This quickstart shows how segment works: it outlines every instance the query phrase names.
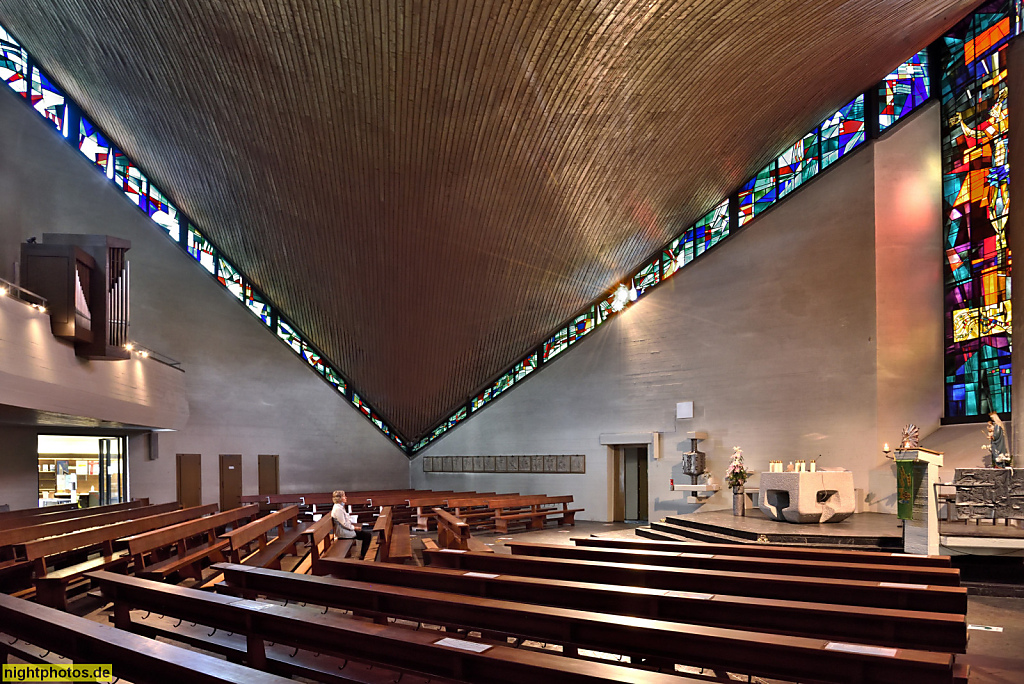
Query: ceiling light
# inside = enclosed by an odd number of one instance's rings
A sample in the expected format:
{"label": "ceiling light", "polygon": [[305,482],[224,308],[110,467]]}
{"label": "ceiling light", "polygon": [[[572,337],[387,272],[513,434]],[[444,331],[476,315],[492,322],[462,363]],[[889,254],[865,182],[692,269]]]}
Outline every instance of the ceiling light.
{"label": "ceiling light", "polygon": [[130,342],[124,345],[124,348],[129,351],[135,350],[134,349],[134,344]]}

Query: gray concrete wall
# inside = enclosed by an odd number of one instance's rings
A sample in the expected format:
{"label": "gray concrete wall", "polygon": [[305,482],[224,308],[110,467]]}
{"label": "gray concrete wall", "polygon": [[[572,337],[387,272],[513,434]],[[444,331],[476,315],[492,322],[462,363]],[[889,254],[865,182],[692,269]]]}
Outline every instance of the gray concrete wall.
{"label": "gray concrete wall", "polygon": [[0,482],[0,504],[9,504],[11,509],[32,508],[38,506],[38,478],[36,429],[28,427],[0,426]]}
{"label": "gray concrete wall", "polygon": [[[937,414],[909,415],[908,406],[934,411],[936,380],[912,373],[880,384],[877,306],[894,306],[888,297],[878,297],[876,242],[897,243],[898,222],[876,228],[876,192],[888,208],[900,199],[888,185],[907,156],[934,154],[937,113],[933,107],[880,142],[862,150],[791,197],[699,261],[684,270],[492,406],[430,447],[421,455],[530,454],[587,454],[587,473],[579,475],[424,474],[418,457],[412,466],[412,483],[420,487],[572,494],[587,510],[580,518],[611,520],[610,451],[600,444],[600,434],[662,432],[662,458],[649,464],[650,518],[694,510],[682,492],[669,492],[669,478],[684,482],[679,455],[689,449],[686,431],[707,430],[710,438],[702,444],[715,480],[722,482],[734,445],[743,447],[749,469],[766,471],[768,460],[816,459],[820,466],[843,466],[853,471],[870,509],[890,510],[895,484],[880,450],[879,405],[898,416],[892,423],[937,421]],[[935,302],[937,283],[925,278],[898,298],[901,316]],[[902,238],[900,259],[911,259],[914,240],[939,242],[938,224]],[[889,317],[882,317],[886,336],[881,358],[890,366],[901,342]],[[941,334],[913,351],[928,358],[917,365],[941,367]],[[694,401],[694,419],[676,421],[674,408],[679,401]],[[934,180],[939,168],[914,157],[912,167]],[[709,509],[731,507],[730,496],[720,491],[705,506]],[[889,392],[895,382],[902,396],[879,402],[879,391]],[[928,321],[914,324],[914,330],[926,330],[935,316],[928,312]]]}
{"label": "gray concrete wall", "polygon": [[[18,258],[19,242],[42,233],[104,233],[131,240],[132,290],[132,335],[139,343],[183,362],[189,412],[188,422],[181,431],[161,433],[159,459],[150,461],[138,447],[130,455],[131,495],[164,502],[175,495],[175,452],[203,454],[203,497],[206,502],[218,502],[218,453],[241,453],[244,493],[257,493],[256,458],[259,453],[279,454],[281,491],[408,487],[408,460],[382,434],[323,382],[180,249],[172,243],[106,179],[6,88],[0,90],[0,124],[6,135],[0,153],[0,277],[12,279],[11,263]],[[5,488],[15,475],[6,461],[0,463],[0,480]],[[0,386],[0,404],[4,403],[4,388]]]}

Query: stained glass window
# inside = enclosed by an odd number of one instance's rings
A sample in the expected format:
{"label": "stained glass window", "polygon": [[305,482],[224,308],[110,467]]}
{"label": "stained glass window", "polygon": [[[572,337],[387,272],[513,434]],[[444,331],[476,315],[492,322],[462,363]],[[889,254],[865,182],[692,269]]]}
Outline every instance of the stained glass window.
{"label": "stained glass window", "polygon": [[864,106],[864,98],[862,94],[830,116],[822,123],[820,136],[821,146],[821,167],[824,168],[833,163],[865,141]]}
{"label": "stained glass window", "polygon": [[568,328],[562,328],[549,340],[544,344],[543,357],[543,361],[546,362],[568,347]]}
{"label": "stained glass window", "polygon": [[276,333],[278,337],[291,347],[296,353],[301,355],[302,351],[302,342],[301,338],[295,330],[283,320],[279,320]]}
{"label": "stained glass window", "polygon": [[491,401],[492,397],[492,388],[488,388],[482,393],[473,399],[472,410],[474,412],[481,408]]}
{"label": "stained glass window", "polygon": [[199,232],[195,227],[189,224],[187,238],[187,249],[190,255],[195,259],[211,274],[215,274],[215,249]]}
{"label": "stained glass window", "polygon": [[568,326],[568,339],[570,346],[595,329],[596,324],[595,322],[594,307],[592,306],[587,312],[576,317]]}
{"label": "stained glass window", "polygon": [[28,53],[0,26],[0,76],[12,90],[24,96],[27,89],[27,71]]}
{"label": "stained glass window", "polygon": [[633,276],[629,293],[630,301],[635,301],[646,293],[647,290],[657,285],[660,281],[660,259],[655,259],[641,269]]}
{"label": "stained glass window", "polygon": [[253,288],[250,284],[246,283],[244,287],[244,297],[243,301],[249,310],[261,320],[264,324],[268,326],[272,325],[272,313],[270,304],[257,292]]}
{"label": "stained glass window", "polygon": [[1006,48],[1010,34],[1012,4],[1007,0],[986,3],[944,37],[942,56],[942,113],[943,201],[945,248],[945,361],[946,417],[962,417],[1011,411],[1010,365],[1012,322],[1010,303],[1011,256],[1006,237],[1009,198],[1008,131]]}
{"label": "stained glass window", "polygon": [[928,50],[922,50],[887,76],[878,88],[879,120],[879,131],[884,131],[894,123],[911,112],[928,98],[930,93],[930,86],[928,70]]}
{"label": "stained glass window", "polygon": [[729,202],[727,198],[695,223],[695,231],[703,232],[704,240],[704,247],[699,250],[702,253],[729,235]]}
{"label": "stained glass window", "polygon": [[455,425],[465,419],[468,414],[466,407],[462,407],[451,416],[449,418],[447,422],[447,427],[450,428],[454,427]]}
{"label": "stained glass window", "polygon": [[[776,199],[776,176],[775,163],[772,162],[741,188],[739,192],[739,205],[740,209],[739,226],[743,225],[769,207]],[[698,244],[698,255],[705,250]],[[698,226],[698,236],[701,230]]]}
{"label": "stained glass window", "polygon": [[78,146],[81,153],[95,165],[106,171],[111,145],[107,139],[85,117],[81,117],[80,122],[79,141]]}
{"label": "stained glass window", "polygon": [[371,413],[371,409],[361,398],[357,393],[353,392],[352,395],[352,401],[353,405],[357,407],[361,411],[368,417],[369,417]]}
{"label": "stained glass window", "polygon": [[781,198],[787,195],[816,174],[819,166],[818,139],[818,131],[816,130],[805,136],[784,152],[777,158],[778,197]]}
{"label": "stained glass window", "polygon": [[241,275],[231,264],[218,254],[216,258],[217,260],[217,269],[216,278],[238,299],[243,301],[243,280]]}
{"label": "stained glass window", "polygon": [[515,382],[518,382],[534,371],[537,367],[538,354],[535,352],[519,363],[513,368],[512,373]]}
{"label": "stained glass window", "polygon": [[128,198],[137,206],[146,211],[146,194],[148,183],[147,179],[128,157],[119,150],[114,150],[114,181]]}
{"label": "stained glass window", "polygon": [[347,390],[347,386],[343,379],[341,378],[333,368],[327,367],[324,374],[325,379],[341,393],[346,394]]}
{"label": "stained glass window", "polygon": [[179,238],[179,212],[156,187],[150,184],[148,188],[147,212],[155,222],[167,232],[171,239],[177,242]]}
{"label": "stained glass window", "polygon": [[66,136],[67,132],[64,127],[66,112],[66,99],[64,95],[39,69],[34,67],[32,71],[31,88],[31,95],[30,99],[32,106],[62,134]]}

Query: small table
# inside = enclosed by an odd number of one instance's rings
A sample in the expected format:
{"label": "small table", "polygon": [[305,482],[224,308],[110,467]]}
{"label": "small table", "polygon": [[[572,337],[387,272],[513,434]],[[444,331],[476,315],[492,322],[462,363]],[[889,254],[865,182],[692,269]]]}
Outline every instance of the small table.
{"label": "small table", "polygon": [[759,508],[770,518],[795,523],[809,523],[840,522],[854,513],[856,504],[852,472],[819,471],[815,472],[762,472],[760,478]]}

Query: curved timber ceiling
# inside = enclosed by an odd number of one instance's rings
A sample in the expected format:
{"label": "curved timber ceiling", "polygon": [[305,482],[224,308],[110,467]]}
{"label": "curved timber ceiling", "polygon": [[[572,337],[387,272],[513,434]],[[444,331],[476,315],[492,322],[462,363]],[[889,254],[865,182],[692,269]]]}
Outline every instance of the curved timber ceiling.
{"label": "curved timber ceiling", "polygon": [[800,134],[929,42],[968,11],[976,0],[692,0],[688,2],[613,0],[259,0],[144,2],[137,0],[0,0],[0,19],[83,108],[348,377],[364,397],[409,440],[418,437],[749,176]]}

